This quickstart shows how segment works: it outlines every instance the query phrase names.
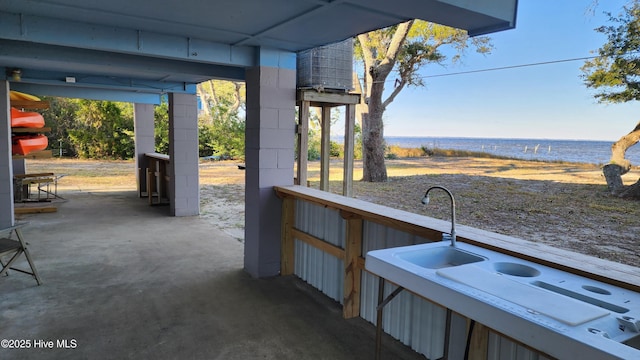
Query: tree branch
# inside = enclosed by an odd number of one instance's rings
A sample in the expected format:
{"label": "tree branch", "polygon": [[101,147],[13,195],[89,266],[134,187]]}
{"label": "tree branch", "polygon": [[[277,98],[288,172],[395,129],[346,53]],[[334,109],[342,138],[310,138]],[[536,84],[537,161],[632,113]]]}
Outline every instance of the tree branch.
{"label": "tree branch", "polygon": [[210,89],[212,105],[211,103],[210,106],[214,107],[218,105],[218,100],[214,85],[213,80],[209,80],[208,82]]}
{"label": "tree branch", "polygon": [[394,64],[397,58],[401,48],[404,43],[413,24],[415,20],[411,20],[404,23],[399,24],[395,32],[387,50],[383,63],[389,63]]}
{"label": "tree branch", "polygon": [[401,49],[415,20],[409,21],[404,23],[399,24],[395,32],[394,33],[384,58],[378,66],[378,71],[385,78],[392,69],[395,64]]}
{"label": "tree branch", "polygon": [[234,82],[234,84],[235,90],[233,94],[234,100],[233,104],[230,107],[230,112],[236,112],[239,108],[241,104],[240,93],[243,84],[240,82]]}
{"label": "tree branch", "polygon": [[362,34],[358,35],[358,39],[361,45],[361,48],[363,53],[364,63],[367,64],[373,64],[373,54],[371,46],[371,39],[368,33],[364,33],[366,34]]}
{"label": "tree branch", "polygon": [[625,158],[626,152],[630,147],[636,145],[640,140],[640,121],[632,131],[622,137],[612,145],[611,149],[612,153],[610,160],[610,164],[614,164],[620,166],[622,169],[621,175],[627,173],[631,168],[631,162]]}
{"label": "tree branch", "polygon": [[405,86],[407,83],[406,79],[403,76],[400,81],[398,85],[394,88],[392,92],[388,97],[388,98],[384,100],[383,104],[382,105],[385,110],[387,106],[393,102],[395,98],[401,91]]}
{"label": "tree branch", "polygon": [[197,85],[197,92],[200,94],[203,105],[203,110],[207,119],[211,119],[211,109],[209,105],[210,101],[210,96],[205,89],[203,83],[201,83]]}

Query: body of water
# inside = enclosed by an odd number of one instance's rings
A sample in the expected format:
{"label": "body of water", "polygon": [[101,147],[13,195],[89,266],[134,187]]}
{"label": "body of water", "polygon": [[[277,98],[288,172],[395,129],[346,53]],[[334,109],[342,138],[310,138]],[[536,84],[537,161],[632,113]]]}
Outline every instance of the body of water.
{"label": "body of water", "polygon": [[[598,164],[604,165],[608,163],[611,155],[611,141],[558,140],[532,139],[509,139],[475,138],[419,137],[385,137],[387,145],[396,145],[409,148],[418,148],[422,146],[429,148],[464,150],[478,152],[484,152],[496,155],[528,160],[559,161]],[[627,152],[626,157],[635,165],[640,165],[640,146],[633,146]]]}

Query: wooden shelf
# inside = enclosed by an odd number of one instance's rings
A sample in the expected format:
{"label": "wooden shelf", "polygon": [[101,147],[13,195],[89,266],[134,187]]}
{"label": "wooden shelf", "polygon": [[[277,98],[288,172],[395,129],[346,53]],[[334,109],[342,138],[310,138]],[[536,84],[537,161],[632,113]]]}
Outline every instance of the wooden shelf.
{"label": "wooden shelf", "polygon": [[33,101],[17,100],[13,100],[9,102],[11,106],[16,108],[29,109],[49,109],[51,104],[47,101]]}
{"label": "wooden shelf", "polygon": [[12,158],[15,159],[40,159],[51,158],[53,157],[52,150],[48,149],[44,150],[32,152],[27,155],[13,155]]}
{"label": "wooden shelf", "polygon": [[14,133],[21,133],[19,134],[26,133],[40,133],[51,132],[51,128],[50,127],[36,128],[19,128],[15,127],[17,128],[11,128],[11,132]]}
{"label": "wooden shelf", "polygon": [[54,206],[48,205],[50,206],[30,206],[18,207],[14,207],[14,214],[19,215],[25,214],[46,213],[50,213],[57,212],[57,208]]}

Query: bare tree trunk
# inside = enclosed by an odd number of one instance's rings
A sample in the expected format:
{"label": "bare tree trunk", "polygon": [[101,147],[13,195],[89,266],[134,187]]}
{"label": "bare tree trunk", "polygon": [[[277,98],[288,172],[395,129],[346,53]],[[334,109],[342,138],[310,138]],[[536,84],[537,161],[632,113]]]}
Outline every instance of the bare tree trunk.
{"label": "bare tree trunk", "polygon": [[603,173],[606,180],[609,191],[613,194],[621,192],[624,188],[621,176],[623,173],[624,168],[614,163],[609,163],[603,167]]}
{"label": "bare tree trunk", "polygon": [[239,108],[241,104],[241,98],[240,94],[243,84],[242,82],[234,82],[234,92],[233,96],[234,98],[234,102],[230,107],[230,111],[231,113],[236,112]]}
{"label": "bare tree trunk", "polygon": [[385,149],[383,125],[383,118],[384,108],[380,100],[382,96],[377,92],[382,92],[384,89],[383,85],[372,82],[371,89],[371,95],[369,99],[368,109],[368,113],[363,113],[364,126],[363,129],[363,142],[364,146],[363,157],[364,161],[363,172],[363,180],[370,182],[383,182],[387,181],[387,169],[384,161]]}
{"label": "bare tree trunk", "polygon": [[201,101],[202,105],[202,109],[204,113],[206,118],[209,119],[212,117],[211,110],[209,103],[210,96],[208,92],[204,89],[203,83],[201,83],[197,85],[197,92],[200,96]]}
{"label": "bare tree trunk", "polygon": [[612,145],[612,155],[610,159],[610,163],[603,167],[603,172],[610,192],[621,197],[628,198],[640,198],[640,180],[633,185],[629,186],[624,186],[621,176],[625,174],[631,169],[631,162],[625,158],[626,151],[632,146],[640,141],[640,122],[632,131],[626,135],[622,137]]}
{"label": "bare tree trunk", "polygon": [[382,100],[385,81],[395,64],[399,53],[413,24],[412,20],[399,25],[391,38],[383,59],[378,59],[373,50],[368,45],[372,42],[368,34],[362,34],[357,37],[362,45],[365,70],[365,98],[368,102],[368,111],[363,109],[362,117],[363,121],[363,181],[374,182],[382,182],[387,181],[387,169],[384,161],[385,147],[383,129],[383,115],[387,105],[394,99],[392,97],[387,103]]}

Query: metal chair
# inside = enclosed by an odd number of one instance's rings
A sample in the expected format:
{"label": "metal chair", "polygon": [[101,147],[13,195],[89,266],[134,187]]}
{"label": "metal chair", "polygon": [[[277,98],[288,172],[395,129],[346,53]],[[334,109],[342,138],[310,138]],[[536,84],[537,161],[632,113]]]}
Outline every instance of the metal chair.
{"label": "metal chair", "polygon": [[[8,274],[9,269],[24,273],[32,276],[36,279],[38,286],[42,283],[35,266],[32,258],[26,246],[26,244],[22,235],[21,228],[27,223],[21,223],[5,229],[0,229],[0,236],[4,236],[6,234],[7,237],[0,237],[0,264],[2,268],[0,272],[0,276]],[[31,272],[24,270],[11,267],[18,258],[23,252],[27,260],[31,269]],[[2,257],[6,256],[11,256],[7,263],[3,262]],[[16,234],[16,239],[11,238],[12,233]]]}

